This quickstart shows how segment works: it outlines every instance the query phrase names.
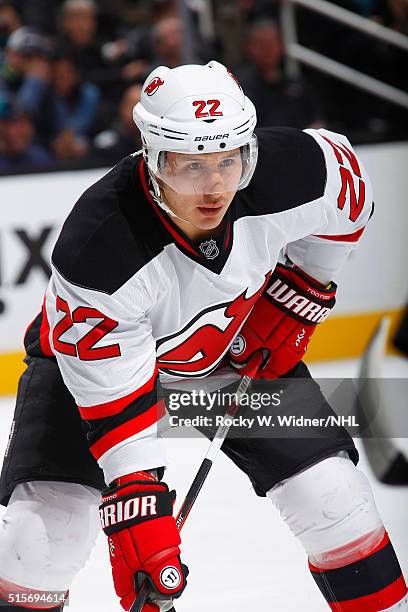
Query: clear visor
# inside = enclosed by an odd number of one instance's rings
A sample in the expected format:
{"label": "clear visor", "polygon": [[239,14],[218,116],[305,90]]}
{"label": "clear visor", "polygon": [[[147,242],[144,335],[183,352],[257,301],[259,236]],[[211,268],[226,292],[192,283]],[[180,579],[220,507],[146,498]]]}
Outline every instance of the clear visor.
{"label": "clear visor", "polygon": [[244,187],[253,171],[257,160],[257,141],[255,137],[250,143],[229,151],[193,154],[165,152],[165,151],[159,153],[156,177],[170,189],[180,194],[189,195],[198,195],[234,192]]}

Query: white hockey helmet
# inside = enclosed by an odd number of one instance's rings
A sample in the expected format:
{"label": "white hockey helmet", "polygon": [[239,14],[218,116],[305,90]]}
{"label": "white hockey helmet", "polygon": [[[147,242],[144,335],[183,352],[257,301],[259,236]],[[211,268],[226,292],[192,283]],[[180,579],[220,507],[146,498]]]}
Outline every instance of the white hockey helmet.
{"label": "white hockey helmet", "polygon": [[[255,169],[257,160],[257,139],[253,132],[256,124],[256,112],[253,103],[246,97],[234,75],[224,66],[215,60],[205,65],[185,65],[172,69],[162,66],[153,70],[144,83],[140,101],[134,108],[133,117],[136,124],[141,131],[144,155],[157,195],[161,192],[155,179],[159,179],[177,192],[187,194],[216,193],[222,191],[235,191],[248,185]],[[177,158],[179,162],[166,163],[166,151],[187,154]],[[221,178],[212,185],[207,175],[214,170],[214,163]],[[202,154],[227,152],[235,152],[227,159],[225,155],[197,157]]]}

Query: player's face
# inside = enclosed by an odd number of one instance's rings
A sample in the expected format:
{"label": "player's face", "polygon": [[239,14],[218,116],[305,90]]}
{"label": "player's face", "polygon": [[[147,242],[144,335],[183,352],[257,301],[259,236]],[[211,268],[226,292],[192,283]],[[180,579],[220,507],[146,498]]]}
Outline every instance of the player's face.
{"label": "player's face", "polygon": [[160,182],[166,203],[178,217],[187,221],[199,230],[210,230],[218,227],[230,205],[235,194],[242,174],[242,163],[240,149],[238,148],[231,151],[194,155],[195,154],[166,153],[166,163],[162,173]]}

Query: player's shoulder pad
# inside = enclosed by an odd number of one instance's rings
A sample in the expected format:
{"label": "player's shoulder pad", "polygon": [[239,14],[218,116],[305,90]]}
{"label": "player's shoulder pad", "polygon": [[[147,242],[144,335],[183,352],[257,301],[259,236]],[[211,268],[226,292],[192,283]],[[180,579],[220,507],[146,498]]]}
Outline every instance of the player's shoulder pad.
{"label": "player's shoulder pad", "polygon": [[321,148],[313,137],[301,130],[283,127],[284,128],[260,128],[255,131],[258,141],[258,160],[254,175],[248,188],[240,192],[243,203],[241,210],[243,215],[277,213],[294,208],[318,199],[324,195],[327,177],[325,159]]}
{"label": "player's shoulder pad", "polygon": [[89,289],[111,294],[116,291],[163,249],[164,243],[150,206],[146,206],[146,200],[138,178],[141,155],[131,155],[126,157],[104,176],[85,191],[76,203],[64,224],[52,254],[52,262],[60,274],[71,283]]}

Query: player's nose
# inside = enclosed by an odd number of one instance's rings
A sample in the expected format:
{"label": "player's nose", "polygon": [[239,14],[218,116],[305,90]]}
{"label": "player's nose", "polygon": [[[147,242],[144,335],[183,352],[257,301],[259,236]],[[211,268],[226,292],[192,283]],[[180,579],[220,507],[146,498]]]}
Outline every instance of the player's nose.
{"label": "player's nose", "polygon": [[205,181],[205,193],[209,194],[224,191],[222,189],[224,181],[219,169],[215,168],[208,171]]}

